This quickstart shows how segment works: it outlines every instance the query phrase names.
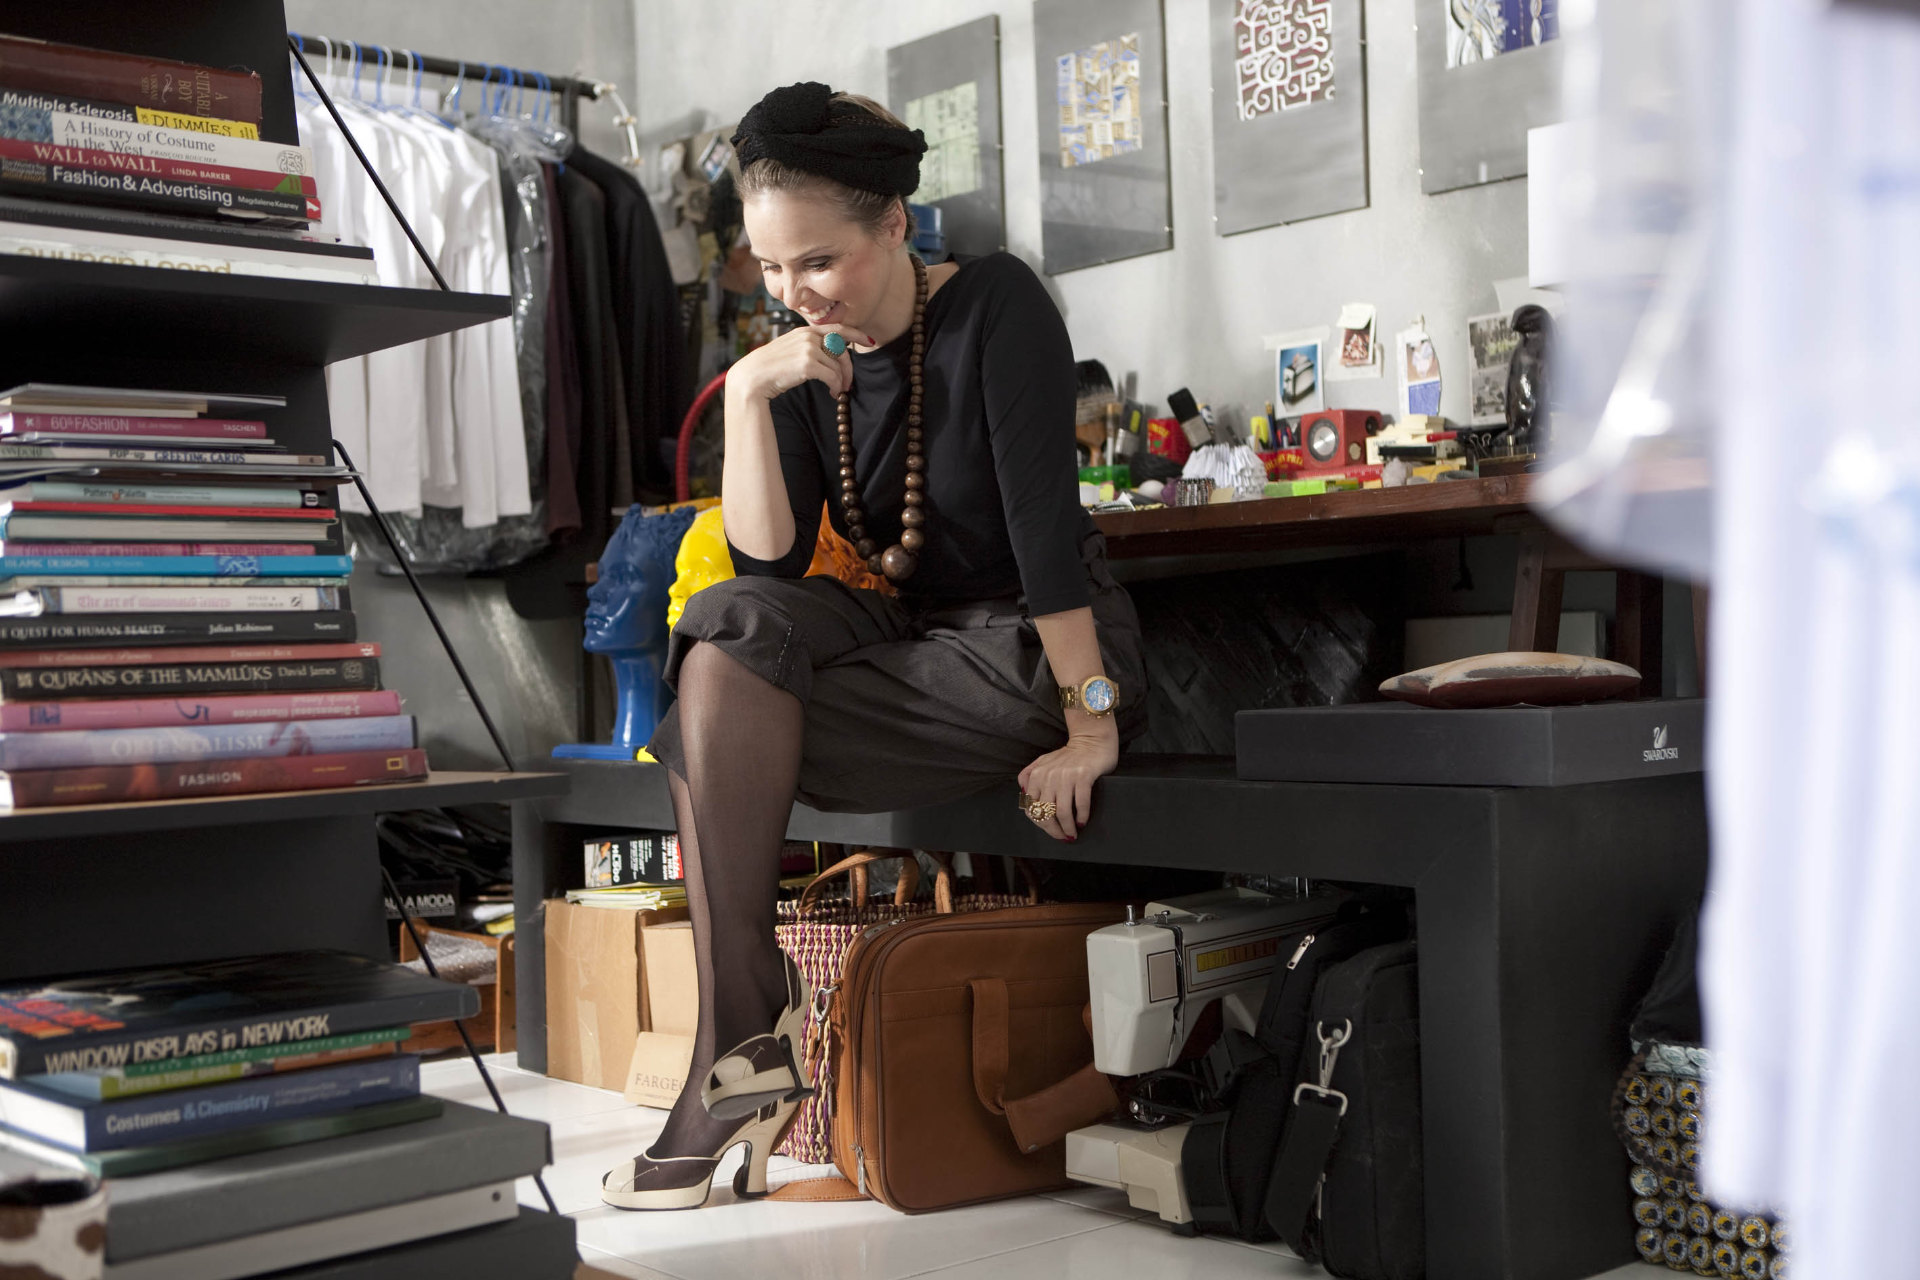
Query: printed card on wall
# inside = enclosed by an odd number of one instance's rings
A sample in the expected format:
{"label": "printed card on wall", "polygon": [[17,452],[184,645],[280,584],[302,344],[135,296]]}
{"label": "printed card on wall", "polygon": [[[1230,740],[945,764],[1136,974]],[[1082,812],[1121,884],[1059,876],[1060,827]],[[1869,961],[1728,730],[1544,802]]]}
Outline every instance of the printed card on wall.
{"label": "printed card on wall", "polygon": [[1291,332],[1266,335],[1262,341],[1266,349],[1275,353],[1275,409],[1282,418],[1290,418],[1324,409],[1328,331],[1324,326]]}
{"label": "printed card on wall", "polygon": [[1225,235],[1367,207],[1368,201],[1366,156],[1365,65],[1362,0],[1209,0],[1212,87],[1216,234]]}
{"label": "printed card on wall", "polygon": [[1142,143],[1142,126],[1138,106],[1140,78],[1140,34],[1135,32],[1060,56],[1056,63],[1056,86],[1060,111],[1059,144],[1062,167],[1090,164],[1140,150]]}
{"label": "printed card on wall", "polygon": [[1379,342],[1376,333],[1376,309],[1372,304],[1350,303],[1343,306],[1334,330],[1337,350],[1330,354],[1325,374],[1328,381],[1353,381],[1379,378],[1382,372]]}
{"label": "printed card on wall", "polygon": [[1439,415],[1441,399],[1441,371],[1433,343],[1423,324],[1419,323],[1397,334],[1395,350],[1399,370],[1401,413]]}
{"label": "printed card on wall", "polygon": [[1509,314],[1500,313],[1468,318],[1468,331],[1471,366],[1470,379],[1471,403],[1469,425],[1505,425],[1506,391],[1510,359],[1519,342],[1519,336],[1512,328]]}
{"label": "printed card on wall", "polygon": [[991,15],[887,50],[889,106],[911,127],[922,130],[928,145],[913,202],[937,206],[949,253],[976,255],[990,254],[1005,247],[1002,177],[998,18]]}

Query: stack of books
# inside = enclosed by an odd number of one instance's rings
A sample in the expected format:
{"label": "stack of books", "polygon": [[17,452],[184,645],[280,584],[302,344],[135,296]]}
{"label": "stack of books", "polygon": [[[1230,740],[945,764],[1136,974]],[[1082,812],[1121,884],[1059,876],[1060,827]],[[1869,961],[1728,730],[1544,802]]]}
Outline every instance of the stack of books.
{"label": "stack of books", "polygon": [[291,455],[273,444],[261,419],[203,416],[211,405],[249,398],[29,384],[0,394],[0,539],[0,809],[336,787],[416,780],[428,774],[414,721],[381,683],[379,645],[358,641],[347,583],[352,567],[328,486],[344,474],[318,456]]}
{"label": "stack of books", "polygon": [[0,991],[0,1185],[21,1174],[46,1178],[85,1173],[108,1179],[107,1273],[150,1280],[226,1280],[517,1219],[514,1181],[545,1166],[548,1146],[546,1126],[471,1109],[420,1094],[419,1057],[406,1052],[410,1023],[471,1017],[480,1003],[472,988],[415,974],[402,966],[341,952],[307,951],[73,977]]}
{"label": "stack of books", "polygon": [[363,247],[319,243],[305,237],[322,212],[311,153],[299,145],[261,139],[262,85],[257,74],[0,35],[0,253],[43,258],[363,283],[375,281],[372,254]]}

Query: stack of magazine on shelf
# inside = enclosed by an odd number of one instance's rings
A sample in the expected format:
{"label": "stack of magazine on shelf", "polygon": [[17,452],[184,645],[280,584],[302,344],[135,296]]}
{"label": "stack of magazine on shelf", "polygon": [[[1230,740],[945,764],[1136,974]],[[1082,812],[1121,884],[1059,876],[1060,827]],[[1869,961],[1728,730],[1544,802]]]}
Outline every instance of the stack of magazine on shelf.
{"label": "stack of magazine on shelf", "polygon": [[261,78],[251,73],[0,35],[0,254],[234,274],[265,275],[350,283],[374,283],[373,255],[364,247],[319,242],[308,234],[322,212],[311,153],[305,147],[261,138]]}
{"label": "stack of magazine on shelf", "polygon": [[366,785],[423,778],[428,765],[397,693],[381,689],[380,646],[358,640],[347,587],[352,565],[331,496],[344,473],[321,456],[294,455],[276,446],[259,418],[204,416],[281,406],[281,399],[29,384],[0,392],[0,809]]}
{"label": "stack of magazine on shelf", "polygon": [[0,988],[0,1179],[70,1177],[76,1170],[107,1179],[106,1275],[134,1280],[228,1280],[517,1219],[514,1179],[539,1172],[548,1160],[547,1127],[421,1094],[419,1057],[407,1052],[410,1024],[474,1016],[480,1005],[473,988],[426,977],[389,962],[333,951],[308,951],[77,976]]}

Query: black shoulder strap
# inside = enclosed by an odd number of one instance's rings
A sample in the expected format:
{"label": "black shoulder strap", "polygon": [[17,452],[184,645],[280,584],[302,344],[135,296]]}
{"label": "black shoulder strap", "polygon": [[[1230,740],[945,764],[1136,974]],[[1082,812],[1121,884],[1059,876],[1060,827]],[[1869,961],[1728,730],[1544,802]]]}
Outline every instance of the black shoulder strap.
{"label": "black shoulder strap", "polygon": [[1295,1091],[1293,1113],[1270,1180],[1264,1211],[1267,1223],[1298,1256],[1313,1262],[1317,1253],[1310,1238],[1317,1193],[1330,1161],[1347,1104],[1345,1095],[1304,1083]]}

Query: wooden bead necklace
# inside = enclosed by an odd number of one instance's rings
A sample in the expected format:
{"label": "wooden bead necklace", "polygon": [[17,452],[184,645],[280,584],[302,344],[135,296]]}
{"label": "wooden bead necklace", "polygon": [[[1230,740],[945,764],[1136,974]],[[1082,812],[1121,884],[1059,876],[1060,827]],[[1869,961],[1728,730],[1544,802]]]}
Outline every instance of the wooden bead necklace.
{"label": "wooden bead necklace", "polygon": [[920,258],[910,255],[916,281],[909,374],[909,402],[906,422],[907,452],[902,537],[882,552],[868,531],[855,474],[850,395],[844,393],[836,398],[842,508],[857,554],[866,560],[869,570],[897,583],[909,579],[917,567],[917,554],[925,544],[925,457],[922,418],[924,335],[924,313],[928,295],[927,270]]}

